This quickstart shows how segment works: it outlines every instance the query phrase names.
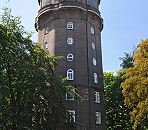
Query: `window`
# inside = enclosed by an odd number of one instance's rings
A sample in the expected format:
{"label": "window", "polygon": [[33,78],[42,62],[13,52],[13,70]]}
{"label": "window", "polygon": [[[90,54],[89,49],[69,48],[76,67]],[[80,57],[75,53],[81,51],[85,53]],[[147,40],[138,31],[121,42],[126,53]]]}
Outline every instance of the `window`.
{"label": "window", "polygon": [[44,48],[47,49],[48,47],[48,43],[46,41],[44,44]]}
{"label": "window", "polygon": [[92,41],[92,49],[95,50],[95,45]]}
{"label": "window", "polygon": [[100,103],[100,93],[96,91],[95,92],[95,101],[96,103]]}
{"label": "window", "polygon": [[94,73],[94,83],[98,83],[98,77],[96,73]]}
{"label": "window", "polygon": [[73,28],[73,23],[72,22],[68,22],[67,25],[67,29],[69,30],[73,30],[74,26]]}
{"label": "window", "polygon": [[73,38],[68,38],[67,40],[67,44],[71,45],[72,43],[73,45]]}
{"label": "window", "polygon": [[97,59],[93,58],[93,66],[94,64],[96,67],[97,62],[96,64],[96,60]]}
{"label": "window", "polygon": [[75,111],[73,110],[66,110],[69,112],[70,116],[70,121],[76,122],[75,121]]}
{"label": "window", "polygon": [[45,29],[45,35],[48,34],[49,30],[49,28],[47,26]]}
{"label": "window", "polygon": [[73,57],[74,59],[73,54],[68,54],[67,57],[68,62],[69,61],[73,61]]}
{"label": "window", "polygon": [[83,100],[88,100],[89,98],[89,93],[88,89],[83,89]]}
{"label": "window", "polygon": [[97,4],[97,1],[95,0],[93,0],[93,4],[96,8]]}
{"label": "window", "polygon": [[95,28],[91,27],[91,34],[93,34],[94,36],[95,32],[94,29]]}
{"label": "window", "polygon": [[72,69],[68,69],[70,70],[67,70],[67,80],[73,80],[74,78],[74,73]]}
{"label": "window", "polygon": [[[74,93],[67,92],[66,95],[66,100],[74,100]],[[75,92],[74,88],[72,91]]]}
{"label": "window", "polygon": [[100,112],[96,112],[96,124],[101,124],[101,113]]}

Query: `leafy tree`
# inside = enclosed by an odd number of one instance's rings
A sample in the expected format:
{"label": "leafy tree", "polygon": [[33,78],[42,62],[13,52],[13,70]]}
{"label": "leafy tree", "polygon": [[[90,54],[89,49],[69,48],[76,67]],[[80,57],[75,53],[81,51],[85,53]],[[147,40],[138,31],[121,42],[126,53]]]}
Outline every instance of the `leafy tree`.
{"label": "leafy tree", "polygon": [[126,107],[125,109],[122,93],[121,93],[122,91],[120,85],[122,81],[121,77],[113,74],[114,73],[109,72],[105,72],[104,75],[104,84],[105,90],[106,112],[106,124],[107,130],[130,130],[131,128],[131,124],[129,119],[130,119],[129,115],[129,111]]}
{"label": "leafy tree", "polygon": [[3,130],[55,130],[58,124],[63,120],[68,119],[68,115],[63,104],[63,98],[65,97],[65,93],[70,90],[72,93],[71,88],[65,82],[65,81],[57,77],[55,73],[53,68],[57,66],[56,60],[59,58],[55,57],[50,57],[46,51],[42,49],[36,44],[31,41],[30,38],[31,35],[25,31],[22,25],[19,17],[15,17],[11,15],[11,11],[7,8],[4,12],[0,19],[1,23],[0,24],[0,105],[1,103],[0,112],[0,129]]}
{"label": "leafy tree", "polygon": [[124,53],[124,57],[120,58],[119,59],[123,62],[119,65],[123,68],[122,69],[128,68],[133,66],[133,55],[134,51],[132,54],[126,53]]}
{"label": "leafy tree", "polygon": [[135,53],[134,54],[134,59],[133,66],[127,69],[123,77],[125,80],[121,85],[123,89],[123,91],[122,92],[125,98],[124,103],[125,101],[125,105],[129,108],[132,109],[131,114],[130,112],[131,121],[133,125],[133,129],[136,130],[138,126],[145,130],[147,130],[148,128],[148,123],[147,119],[148,115],[148,39],[144,40],[142,40],[140,44],[139,44]]}

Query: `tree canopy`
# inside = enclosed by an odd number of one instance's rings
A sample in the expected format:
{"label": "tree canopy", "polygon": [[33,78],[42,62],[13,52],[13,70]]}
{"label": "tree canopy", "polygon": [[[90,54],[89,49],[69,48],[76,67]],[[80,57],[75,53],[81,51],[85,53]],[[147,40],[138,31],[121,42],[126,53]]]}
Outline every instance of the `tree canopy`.
{"label": "tree canopy", "polygon": [[[123,95],[125,98],[124,102],[127,107],[132,109],[131,114],[130,112],[131,117],[131,121],[133,125],[133,129],[136,130],[137,127],[145,120],[147,120],[148,114],[148,39],[144,40],[142,40],[140,44],[137,46],[137,50],[135,51],[134,56],[133,66],[129,68],[126,70],[124,76],[123,74],[123,79],[125,80],[121,85],[123,89],[122,91]],[[148,124],[147,121],[145,123],[146,129],[148,128]]]}
{"label": "tree canopy", "polygon": [[106,114],[106,129],[109,130],[130,130],[131,128],[131,126],[129,114],[129,109],[127,109],[124,105],[124,99],[122,94],[122,90],[120,86],[122,81],[121,77],[118,75],[114,75],[113,73],[109,72],[105,72],[104,75],[104,80],[105,96]]}
{"label": "tree canopy", "polygon": [[126,53],[124,53],[124,56],[120,58],[119,58],[122,62],[120,65],[122,69],[128,68],[133,66],[133,55],[134,51],[132,54]]}
{"label": "tree canopy", "polygon": [[72,88],[67,85],[64,80],[56,76],[54,69],[57,65],[56,60],[59,58],[55,57],[50,57],[47,51],[44,50],[30,39],[30,33],[26,32],[21,24],[21,21],[19,17],[15,17],[11,15],[11,11],[7,7],[4,12],[0,19],[0,105],[1,103],[0,112],[0,129],[5,130],[50,130],[55,130],[58,124],[60,124],[62,120],[68,120],[68,115],[66,111],[63,102],[64,97],[65,99],[65,93]]}

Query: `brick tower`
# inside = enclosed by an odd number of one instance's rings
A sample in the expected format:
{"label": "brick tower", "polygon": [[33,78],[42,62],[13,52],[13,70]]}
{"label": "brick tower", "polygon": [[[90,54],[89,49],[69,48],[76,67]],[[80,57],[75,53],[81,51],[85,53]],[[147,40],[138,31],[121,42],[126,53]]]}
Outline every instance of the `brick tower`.
{"label": "brick tower", "polygon": [[[99,8],[100,0],[38,0],[40,7],[36,21],[35,26],[38,33],[38,40],[41,44],[43,48],[49,50],[50,55],[62,56],[65,58],[59,61],[59,68],[56,70],[59,76],[67,77],[68,82],[72,84],[75,88],[78,93],[82,96],[83,100],[82,102],[75,101],[74,97],[68,93],[65,96],[65,105],[68,111],[73,114],[73,116],[76,126],[76,130],[105,130],[105,109],[104,98],[103,77],[102,64],[101,41],[101,32],[103,28],[103,21],[100,15]],[[62,128],[59,129],[62,130]]]}

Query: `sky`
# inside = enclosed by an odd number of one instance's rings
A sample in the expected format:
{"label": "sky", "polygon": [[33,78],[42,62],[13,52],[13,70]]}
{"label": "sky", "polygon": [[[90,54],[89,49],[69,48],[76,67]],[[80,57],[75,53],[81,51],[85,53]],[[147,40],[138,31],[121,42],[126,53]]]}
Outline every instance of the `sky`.
{"label": "sky", "polygon": [[[124,56],[124,52],[129,53],[131,53],[142,39],[144,39],[148,38],[148,10],[147,6],[148,4],[148,0],[140,0],[142,1],[136,0],[101,0],[100,9],[101,14],[103,19],[104,19],[104,28],[101,35],[102,35],[102,45],[103,65],[103,69],[104,71],[108,71],[115,72],[120,69],[120,66],[121,62],[119,58]],[[22,17],[22,24],[25,28],[27,30],[35,32],[32,38],[35,41],[37,41],[37,33],[34,28],[35,18],[37,15],[39,7],[38,2],[38,0],[10,0],[10,4],[8,1],[6,5],[6,0],[0,0],[0,13],[2,13],[2,7],[7,6],[11,7],[13,15]]]}

